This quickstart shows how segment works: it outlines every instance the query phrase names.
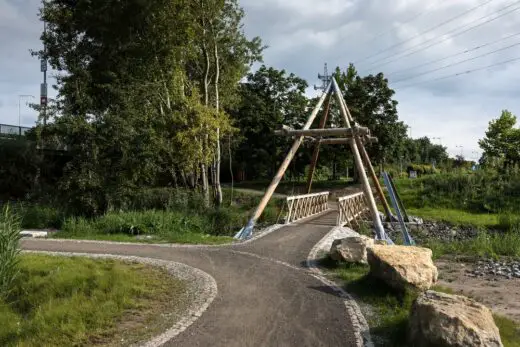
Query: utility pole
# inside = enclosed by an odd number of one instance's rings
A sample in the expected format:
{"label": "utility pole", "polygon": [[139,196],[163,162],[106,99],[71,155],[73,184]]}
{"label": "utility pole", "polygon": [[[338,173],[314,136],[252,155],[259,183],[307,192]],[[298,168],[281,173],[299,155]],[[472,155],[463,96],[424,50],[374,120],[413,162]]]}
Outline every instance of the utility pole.
{"label": "utility pole", "polygon": [[[40,88],[40,104],[42,113],[43,125],[44,129],[46,125],[47,119],[46,110],[48,102],[47,87],[47,58],[46,56],[47,52],[46,47],[44,42],[43,55],[41,62],[41,71],[43,74],[43,82]],[[46,23],[44,19],[44,38],[46,37],[47,29]],[[44,11],[45,13],[45,0],[43,3]],[[43,128],[42,130],[43,133]]]}

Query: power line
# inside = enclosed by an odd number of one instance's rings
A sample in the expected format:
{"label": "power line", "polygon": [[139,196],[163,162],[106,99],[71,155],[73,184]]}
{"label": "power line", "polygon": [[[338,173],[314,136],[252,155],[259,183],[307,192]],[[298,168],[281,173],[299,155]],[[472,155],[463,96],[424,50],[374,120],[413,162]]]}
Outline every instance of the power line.
{"label": "power line", "polygon": [[[411,22],[428,13],[429,13],[432,8],[432,7],[436,7],[439,3],[431,3],[427,8],[411,17],[411,18],[403,22],[398,23],[396,26],[390,29],[384,30],[372,36],[372,38],[367,42],[369,43],[376,40],[381,37],[386,35],[396,30],[402,26]],[[447,0],[441,0],[440,3],[441,3]]]}
{"label": "power line", "polygon": [[[440,41],[436,42],[424,47],[414,50],[415,47],[420,46],[426,43],[437,40],[440,37],[435,37],[419,44],[411,47],[403,52],[399,54],[391,55],[373,62],[367,67],[370,67],[382,61],[383,63],[378,64],[378,67],[384,66],[396,61],[410,56],[414,54],[425,50],[432,47],[477,28],[493,21],[520,9],[520,6],[513,9],[507,12],[468,28],[451,36],[445,36],[464,28],[473,23],[480,20],[503,11],[507,9],[520,2],[520,0],[518,0],[513,3],[495,12],[490,15],[487,15],[472,21],[463,26],[454,29],[444,34]],[[388,59],[396,57],[386,62],[383,62]],[[402,55],[402,54],[412,50],[412,51],[406,54]]]}
{"label": "power line", "polygon": [[520,36],[520,32],[504,37],[498,40],[494,40],[474,47],[442,58],[434,60],[414,66],[409,68],[403,69],[386,74],[387,77],[405,72],[436,63],[461,55],[469,53],[491,45],[493,45],[511,38],[518,36]]}
{"label": "power line", "polygon": [[468,70],[461,72],[429,80],[421,81],[414,83],[409,84],[398,88],[399,89],[409,88],[409,87],[418,85],[428,83],[434,82],[450,78],[468,74],[479,71],[485,70],[494,67],[507,64],[508,63],[518,61],[520,60],[520,57],[516,57],[518,58],[513,58],[508,60],[496,63],[486,66],[479,68]]}
{"label": "power line", "polygon": [[479,58],[493,54],[502,51],[515,47],[520,45],[520,42],[517,42],[517,43],[489,52],[482,54],[478,56],[466,59],[458,62],[445,65],[441,67],[426,71],[416,75],[403,78],[396,81],[392,81],[392,83],[397,83],[408,80],[417,78],[418,77],[438,71],[467,62],[475,60]]}
{"label": "power line", "polygon": [[[362,60],[368,60],[394,48],[401,46],[406,43],[414,39],[423,35],[436,29],[452,22],[455,20],[460,18],[486,5],[495,0],[488,0],[484,2],[452,18],[434,26],[408,39],[395,44],[388,47],[377,52],[373,55],[368,56],[361,59]],[[354,63],[360,63],[358,61]]]}

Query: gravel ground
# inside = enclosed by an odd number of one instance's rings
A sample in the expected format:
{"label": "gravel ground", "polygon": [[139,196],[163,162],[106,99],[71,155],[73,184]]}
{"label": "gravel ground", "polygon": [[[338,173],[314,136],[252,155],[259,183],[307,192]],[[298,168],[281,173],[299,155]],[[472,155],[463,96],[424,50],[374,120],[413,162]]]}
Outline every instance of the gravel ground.
{"label": "gravel ground", "polygon": [[508,279],[516,278],[520,278],[520,260],[512,261],[513,260],[505,261],[483,260],[479,260],[475,265],[474,269],[467,271],[467,275],[471,277],[483,277],[487,275],[490,275],[498,277],[504,277]]}

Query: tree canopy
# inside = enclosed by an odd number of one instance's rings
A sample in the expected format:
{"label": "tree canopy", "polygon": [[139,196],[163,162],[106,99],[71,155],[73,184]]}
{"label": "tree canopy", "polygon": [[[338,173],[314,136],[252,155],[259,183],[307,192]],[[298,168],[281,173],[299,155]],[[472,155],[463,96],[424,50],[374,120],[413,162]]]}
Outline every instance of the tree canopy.
{"label": "tree canopy", "polygon": [[516,126],[517,118],[509,110],[503,110],[500,117],[491,121],[485,134],[485,137],[479,141],[480,147],[484,150],[483,157],[488,164],[492,164],[493,161],[500,162],[506,167],[518,164],[520,161],[520,129],[515,127]]}

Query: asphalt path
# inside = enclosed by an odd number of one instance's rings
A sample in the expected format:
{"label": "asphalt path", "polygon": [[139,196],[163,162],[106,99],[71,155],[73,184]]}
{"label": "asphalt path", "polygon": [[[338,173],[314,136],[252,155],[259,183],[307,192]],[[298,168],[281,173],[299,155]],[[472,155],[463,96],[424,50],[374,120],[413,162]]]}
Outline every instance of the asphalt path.
{"label": "asphalt path", "polygon": [[22,243],[23,249],[30,250],[127,255],[168,260],[182,263],[199,269],[213,276],[218,286],[218,295],[208,309],[194,324],[168,342],[167,346],[238,346],[293,346],[297,347],[336,346],[356,346],[353,326],[342,299],[304,267],[311,248],[330,231],[335,221],[335,213],[331,212],[298,224],[289,225],[249,243],[217,247],[171,247],[143,244],[122,244],[102,242],[24,239]]}

